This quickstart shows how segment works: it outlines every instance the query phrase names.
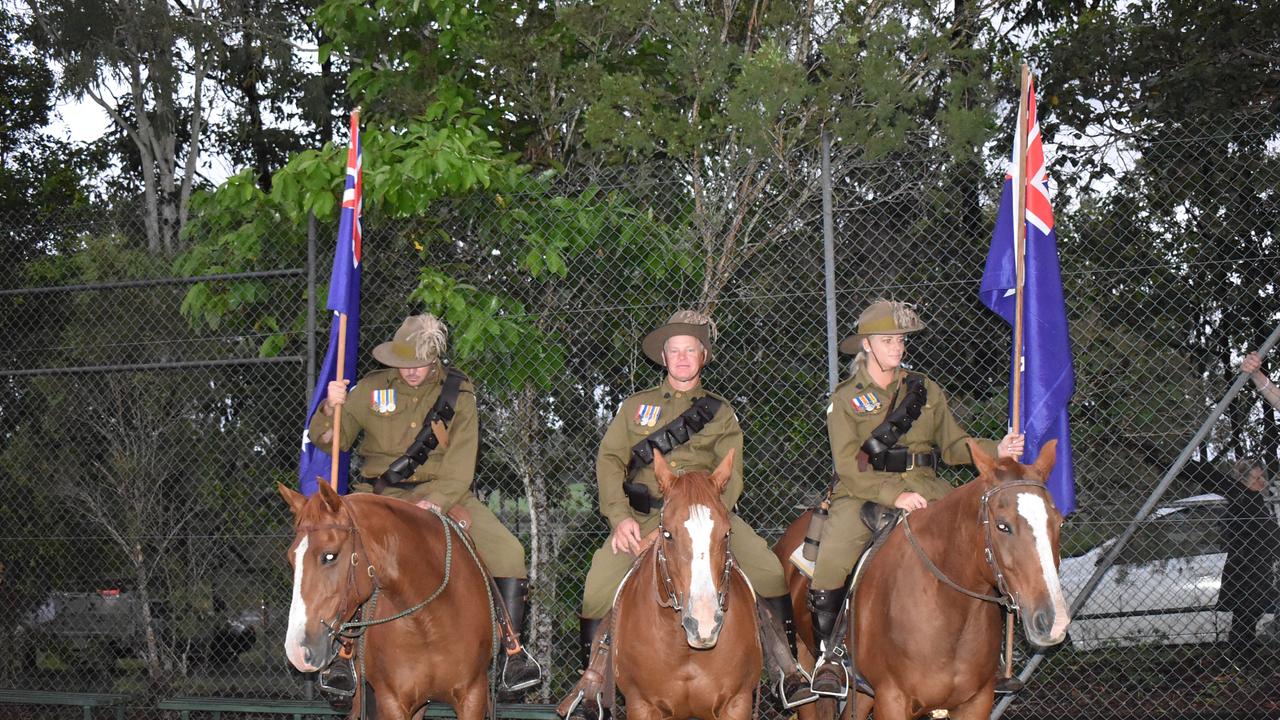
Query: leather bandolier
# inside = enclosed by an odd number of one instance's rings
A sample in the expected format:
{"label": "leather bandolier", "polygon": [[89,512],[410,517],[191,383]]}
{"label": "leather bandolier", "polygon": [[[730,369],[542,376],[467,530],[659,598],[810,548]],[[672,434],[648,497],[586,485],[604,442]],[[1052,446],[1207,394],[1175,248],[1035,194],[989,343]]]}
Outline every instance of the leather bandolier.
{"label": "leather bandolier", "polygon": [[631,479],[631,475],[641,468],[652,463],[655,449],[665,456],[699,432],[712,420],[723,404],[720,399],[705,395],[694,400],[688,409],[632,447],[628,468],[628,477],[623,483],[623,489],[632,508],[638,512],[647,514],[662,507],[662,500],[652,496],[646,486]]}
{"label": "leather bandolier", "polygon": [[437,421],[447,427],[453,419],[461,386],[464,381],[468,380],[467,376],[455,368],[449,367],[441,391],[435,402],[424,418],[420,432],[402,456],[393,461],[383,473],[373,483],[375,493],[380,494],[390,487],[408,488],[414,484],[407,481],[420,466],[426,462],[429,456],[440,444],[440,439],[436,434],[434,425]]}

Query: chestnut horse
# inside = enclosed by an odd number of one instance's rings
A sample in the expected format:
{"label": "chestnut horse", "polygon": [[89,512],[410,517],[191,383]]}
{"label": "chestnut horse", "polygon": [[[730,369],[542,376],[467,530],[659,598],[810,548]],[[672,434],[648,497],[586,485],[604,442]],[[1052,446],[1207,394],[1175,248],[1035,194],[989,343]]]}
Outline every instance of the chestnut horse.
{"label": "chestnut horse", "polygon": [[[956,720],[981,720],[990,716],[1001,649],[1003,610],[1006,606],[1020,612],[1027,641],[1040,648],[1063,642],[1070,619],[1058,577],[1060,516],[1044,484],[1055,462],[1056,441],[1047,442],[1032,466],[1009,459],[993,459],[971,440],[969,445],[979,477],[900,522],[865,566],[852,600],[853,628],[845,639],[854,653],[855,667],[874,689],[875,697],[855,692],[846,707],[857,720],[863,720],[874,710],[876,720],[906,720],[944,709]],[[786,562],[788,583],[806,644],[813,645],[805,602],[807,580]],[[808,519],[807,513],[790,526],[774,552],[785,558],[801,543]],[[799,708],[802,720],[832,716],[835,704],[829,701]]]}
{"label": "chestnut horse", "polygon": [[[432,700],[451,704],[459,720],[482,720],[488,706],[488,671],[493,653],[493,619],[485,574],[462,533],[438,515],[401,500],[363,493],[341,497],[322,481],[318,493],[308,498],[281,485],[277,488],[294,513],[295,536],[287,556],[293,568],[293,591],[285,643],[286,657],[301,672],[314,672],[327,666],[338,650],[337,632],[362,609],[363,636],[355,660],[361,673],[358,693],[371,686],[379,720],[402,720],[415,716]],[[358,718],[361,705],[359,693],[350,716]]]}
{"label": "chestnut horse", "polygon": [[629,720],[652,720],[696,717],[711,720],[747,720],[753,713],[753,695],[760,681],[763,660],[753,590],[735,565],[728,549],[730,517],[720,498],[732,471],[733,453],[729,452],[712,474],[694,471],[675,476],[664,458],[655,450],[653,467],[663,495],[660,524],[652,545],[642,553],[616,595],[613,610],[613,664],[617,685],[626,699]]}

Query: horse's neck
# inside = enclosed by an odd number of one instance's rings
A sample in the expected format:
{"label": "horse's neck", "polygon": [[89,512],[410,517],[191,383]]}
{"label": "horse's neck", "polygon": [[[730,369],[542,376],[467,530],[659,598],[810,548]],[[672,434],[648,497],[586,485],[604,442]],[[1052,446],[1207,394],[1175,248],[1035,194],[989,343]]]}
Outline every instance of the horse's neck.
{"label": "horse's neck", "polygon": [[368,559],[376,579],[380,597],[393,603],[416,602],[428,586],[434,588],[440,581],[443,571],[444,538],[437,528],[439,524],[434,518],[423,521],[413,513],[391,506],[376,514],[367,510],[362,515],[379,518],[376,523],[367,521],[359,525]]}
{"label": "horse's neck", "polygon": [[987,567],[985,557],[976,563],[972,561],[970,551],[985,552],[986,544],[979,521],[979,487],[964,486],[938,502],[920,522],[911,526],[922,547],[937,567],[950,578],[971,590],[985,591],[991,580],[983,570]]}

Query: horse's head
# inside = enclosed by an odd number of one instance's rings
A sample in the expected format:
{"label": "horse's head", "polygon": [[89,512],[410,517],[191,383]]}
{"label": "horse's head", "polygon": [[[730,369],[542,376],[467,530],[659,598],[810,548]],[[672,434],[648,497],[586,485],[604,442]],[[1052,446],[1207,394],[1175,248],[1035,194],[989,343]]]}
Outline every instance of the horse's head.
{"label": "horse's head", "polygon": [[368,558],[359,557],[363,549],[350,509],[340,496],[325,482],[319,482],[319,492],[309,498],[278,484],[278,490],[294,514],[295,537],[288,551],[288,561],[293,567],[293,587],[285,645],[286,656],[298,671],[311,672],[327,666],[338,648],[334,630],[353,615],[355,610],[372,593],[372,582],[368,572]]}
{"label": "horse's head", "polygon": [[715,646],[724,621],[724,603],[732,565],[728,551],[730,517],[721,499],[721,493],[732,475],[734,452],[730,450],[712,473],[696,471],[675,475],[661,454],[654,450],[654,471],[664,498],[660,535],[655,543],[659,566],[672,597],[677,598],[688,645],[702,650]]}
{"label": "horse's head", "polygon": [[978,482],[983,489],[983,516],[987,547],[992,556],[989,560],[997,585],[1010,595],[1021,611],[1026,638],[1036,646],[1045,647],[1059,644],[1064,640],[1070,617],[1058,577],[1059,555],[1059,535],[1063,520],[1044,484],[1055,462],[1057,440],[1051,440],[1042,447],[1038,457],[1032,465],[1023,465],[1009,458],[995,459],[988,455],[972,440],[969,444],[974,462],[980,473]]}

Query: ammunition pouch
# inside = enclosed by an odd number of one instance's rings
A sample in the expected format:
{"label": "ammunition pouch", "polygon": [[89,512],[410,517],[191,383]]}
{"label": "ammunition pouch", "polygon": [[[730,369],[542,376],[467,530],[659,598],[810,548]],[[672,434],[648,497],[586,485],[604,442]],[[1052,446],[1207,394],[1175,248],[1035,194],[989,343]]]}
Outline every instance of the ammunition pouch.
{"label": "ammunition pouch", "polygon": [[653,497],[646,486],[630,479],[630,475],[653,462],[654,449],[668,456],[671,451],[689,441],[691,437],[699,432],[712,420],[723,404],[722,400],[705,395],[694,400],[690,408],[633,446],[628,466],[628,479],[623,481],[623,489],[632,508],[643,515],[662,507],[662,499]]}
{"label": "ammunition pouch", "polygon": [[664,500],[651,496],[648,487],[640,483],[628,479],[624,481],[622,486],[631,507],[638,513],[647,514],[662,507]]}
{"label": "ammunition pouch", "polygon": [[[884,421],[874,429],[860,448],[868,457],[870,465],[878,470],[886,469],[884,456],[895,448],[900,437],[908,432],[921,413],[927,397],[923,376],[915,373],[907,373],[899,389],[906,389],[901,402],[895,405],[891,400],[891,407]],[[905,471],[905,464],[903,469],[895,472]]]}
{"label": "ammunition pouch", "polygon": [[453,419],[461,383],[468,378],[460,371],[450,367],[437,400],[424,418],[421,430],[404,454],[392,462],[384,472],[373,483],[375,493],[381,494],[389,487],[403,483],[412,477],[417,468],[426,462],[431,452],[438,448],[439,442],[431,425],[438,420],[447,426]]}

